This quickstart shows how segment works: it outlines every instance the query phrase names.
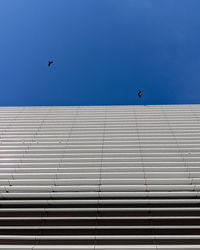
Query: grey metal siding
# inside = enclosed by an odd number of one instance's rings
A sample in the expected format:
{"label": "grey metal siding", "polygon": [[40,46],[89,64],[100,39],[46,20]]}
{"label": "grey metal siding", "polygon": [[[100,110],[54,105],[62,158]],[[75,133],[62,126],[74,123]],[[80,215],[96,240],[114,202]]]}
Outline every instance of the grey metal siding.
{"label": "grey metal siding", "polygon": [[177,249],[200,249],[200,130],[200,105],[168,105],[164,106],[118,106],[74,107],[0,107],[0,249],[46,250],[55,249],[97,249],[101,250],[116,249],[148,249],[152,250]]}

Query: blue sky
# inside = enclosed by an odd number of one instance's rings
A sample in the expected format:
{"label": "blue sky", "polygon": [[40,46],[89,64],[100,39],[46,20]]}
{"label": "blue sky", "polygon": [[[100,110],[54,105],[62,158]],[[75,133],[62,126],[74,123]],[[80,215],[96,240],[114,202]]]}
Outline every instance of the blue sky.
{"label": "blue sky", "polygon": [[[200,103],[200,0],[194,0],[48,0],[0,0],[0,105],[92,105],[181,104]],[[138,100],[137,92],[140,88],[144,94],[142,100]],[[55,61],[50,69],[47,65],[49,59]]]}

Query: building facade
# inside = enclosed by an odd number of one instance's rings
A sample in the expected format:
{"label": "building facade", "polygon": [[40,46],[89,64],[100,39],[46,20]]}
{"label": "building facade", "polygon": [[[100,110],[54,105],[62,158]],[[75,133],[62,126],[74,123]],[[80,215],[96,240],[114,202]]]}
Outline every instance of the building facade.
{"label": "building facade", "polygon": [[70,107],[0,107],[0,249],[35,250],[62,249],[85,250],[138,249],[142,250],[193,249],[200,249],[200,105],[174,105],[169,106],[112,106]]}

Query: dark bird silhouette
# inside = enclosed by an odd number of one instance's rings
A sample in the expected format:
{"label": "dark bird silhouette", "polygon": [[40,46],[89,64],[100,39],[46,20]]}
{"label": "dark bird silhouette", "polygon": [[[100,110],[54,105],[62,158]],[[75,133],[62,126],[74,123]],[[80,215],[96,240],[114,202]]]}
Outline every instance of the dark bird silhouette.
{"label": "dark bird silhouette", "polygon": [[48,61],[48,66],[50,67],[51,64],[53,64],[53,61]]}
{"label": "dark bird silhouette", "polygon": [[138,93],[138,97],[141,98],[142,96],[142,92],[140,90]]}

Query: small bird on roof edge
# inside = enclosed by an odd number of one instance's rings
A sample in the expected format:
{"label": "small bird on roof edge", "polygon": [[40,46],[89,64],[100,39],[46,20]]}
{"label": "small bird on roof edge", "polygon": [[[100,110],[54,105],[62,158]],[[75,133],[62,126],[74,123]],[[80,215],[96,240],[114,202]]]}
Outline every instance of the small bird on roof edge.
{"label": "small bird on roof edge", "polygon": [[53,64],[53,61],[48,61],[48,65],[50,68],[51,64]]}
{"label": "small bird on roof edge", "polygon": [[141,98],[142,96],[142,91],[139,91],[138,93],[138,97]]}

